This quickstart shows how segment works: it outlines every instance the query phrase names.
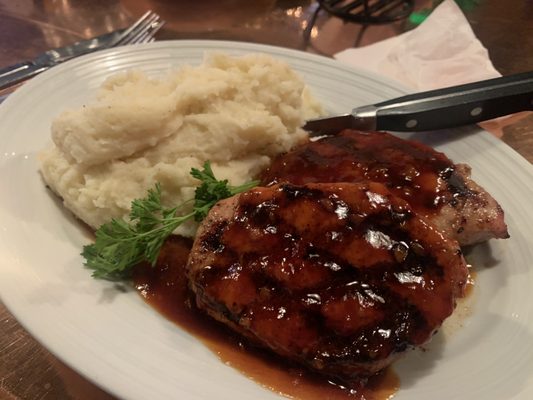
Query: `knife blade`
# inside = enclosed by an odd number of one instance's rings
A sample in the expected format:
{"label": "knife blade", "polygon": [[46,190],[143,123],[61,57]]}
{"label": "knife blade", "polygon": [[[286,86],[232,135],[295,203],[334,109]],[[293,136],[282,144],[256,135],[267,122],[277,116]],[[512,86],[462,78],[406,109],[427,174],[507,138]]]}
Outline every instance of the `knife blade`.
{"label": "knife blade", "polygon": [[81,55],[87,54],[109,46],[115,42],[121,35],[124,29],[121,29],[89,39],[80,41],[70,45],[49,50],[37,56],[35,59],[22,62],[6,67],[0,69],[0,90],[1,90],[30,78],[60,63]]}
{"label": "knife blade", "polygon": [[355,108],[348,114],[308,120],[302,128],[308,131],[310,136],[330,135],[346,129],[401,131],[405,132],[438,130],[471,124],[526,110],[533,110],[533,71],[440,89],[417,93],[370,105]]}

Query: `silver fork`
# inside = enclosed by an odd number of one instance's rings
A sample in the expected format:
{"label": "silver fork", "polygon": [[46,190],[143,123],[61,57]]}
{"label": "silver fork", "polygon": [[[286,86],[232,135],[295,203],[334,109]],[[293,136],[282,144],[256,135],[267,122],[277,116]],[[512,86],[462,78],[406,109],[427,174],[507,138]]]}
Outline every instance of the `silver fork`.
{"label": "silver fork", "polygon": [[123,31],[121,36],[111,43],[108,47],[114,47],[124,45],[140,43],[147,43],[155,41],[155,35],[165,23],[160,17],[159,15],[150,10],[128,28]]}
{"label": "silver fork", "polygon": [[[63,62],[79,56],[100,50],[125,45],[151,42],[155,40],[154,36],[165,23],[158,15],[150,10],[129,27],[99,36],[94,38],[81,41],[68,46],[54,49],[45,52],[35,58],[34,60],[26,61],[4,68],[0,69],[0,90],[6,89],[30,78],[50,68]],[[0,102],[5,99],[6,95],[0,97]]]}

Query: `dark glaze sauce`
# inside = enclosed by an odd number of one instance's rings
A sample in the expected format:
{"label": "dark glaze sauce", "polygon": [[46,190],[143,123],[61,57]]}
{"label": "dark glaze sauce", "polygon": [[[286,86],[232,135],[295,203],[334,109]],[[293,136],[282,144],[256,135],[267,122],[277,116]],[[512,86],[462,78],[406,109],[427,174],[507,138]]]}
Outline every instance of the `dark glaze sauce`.
{"label": "dark glaze sauce", "polygon": [[[256,188],[241,195],[231,219],[218,220],[216,210],[212,213],[213,223],[206,223],[210,228],[198,234],[195,252],[189,261],[190,277],[200,306],[253,339],[266,344],[279,354],[306,364],[322,373],[347,379],[377,372],[407,349],[424,344],[452,311],[455,298],[463,289],[467,271],[456,243],[444,240],[440,234],[411,212],[408,204],[377,183],[354,184],[338,183],[301,186],[285,184],[264,188]],[[226,224],[219,230],[217,223]]]}
{"label": "dark glaze sauce", "polygon": [[187,285],[187,279],[185,275],[185,266],[192,243],[190,239],[173,237],[164,244],[158,264],[153,268],[146,265],[139,266],[134,273],[134,282],[136,287],[148,303],[165,316],[196,337],[215,353],[226,364],[231,366],[259,384],[281,395],[297,399],[322,400],[328,399],[337,400],[379,400],[390,399],[399,388],[399,380],[390,367],[380,374],[370,378],[364,387],[361,383],[355,383],[349,387],[332,381],[302,368],[249,344],[241,337],[222,324],[208,317],[195,306],[195,302]]}
{"label": "dark glaze sauce", "polygon": [[458,197],[468,196],[468,191],[462,178],[456,174],[454,165],[446,155],[415,141],[404,140],[383,132],[365,132],[346,130],[335,136],[329,136],[302,146],[276,159],[268,170],[263,174],[262,181],[263,185],[285,182],[296,184],[332,182],[346,182],[371,181],[383,183],[396,195],[405,199],[414,209],[427,215],[437,213],[443,204],[453,204]]}
{"label": "dark glaze sauce", "polygon": [[[214,320],[198,309],[188,286],[185,269],[192,242],[183,238],[174,237],[166,242],[156,267],[140,266],[134,274],[135,285],[146,301],[160,312],[206,344],[225,363],[235,368],[253,380],[279,394],[298,399],[357,399],[378,400],[391,398],[399,387],[399,380],[390,368],[368,379],[367,383],[355,382],[349,385],[337,383],[254,346],[226,326]],[[416,142],[398,143],[399,139],[387,134],[359,135],[355,138],[348,132],[335,137],[330,137],[319,141],[322,145],[316,147],[311,143],[277,160],[262,177],[262,184],[274,184],[278,182],[290,182],[296,184],[319,182],[349,182],[370,180],[384,183],[390,191],[408,201],[415,210],[428,214],[436,213],[445,202],[453,205],[454,197],[469,195],[462,179],[455,174],[453,163],[444,155]],[[467,288],[468,295],[473,287],[470,283]],[[360,162],[355,161],[355,154]],[[216,240],[211,244],[216,247]]]}

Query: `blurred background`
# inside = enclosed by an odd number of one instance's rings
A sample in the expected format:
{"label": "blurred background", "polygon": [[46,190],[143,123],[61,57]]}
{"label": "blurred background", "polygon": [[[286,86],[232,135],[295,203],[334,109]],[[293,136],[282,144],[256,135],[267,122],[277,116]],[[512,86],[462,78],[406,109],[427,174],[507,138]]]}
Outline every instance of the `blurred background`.
{"label": "blurred background", "polygon": [[[346,11],[344,19],[330,10],[348,8],[350,4],[359,2],[340,0],[326,0],[320,1],[302,0],[59,0],[0,0],[0,67],[33,57],[48,48],[64,45],[83,38],[87,38],[125,26],[150,9],[160,14],[168,23],[159,34],[158,39],[222,39],[271,44],[309,51],[329,56],[349,47],[367,45],[411,29],[418,25],[443,0],[383,0],[391,5],[387,13],[390,20],[397,16],[398,21],[390,23],[372,24],[350,22],[350,13]],[[533,49],[533,2],[529,0],[455,0],[464,12],[479,39],[488,47],[496,68],[504,75],[533,68],[531,57],[524,57],[526,49]]]}

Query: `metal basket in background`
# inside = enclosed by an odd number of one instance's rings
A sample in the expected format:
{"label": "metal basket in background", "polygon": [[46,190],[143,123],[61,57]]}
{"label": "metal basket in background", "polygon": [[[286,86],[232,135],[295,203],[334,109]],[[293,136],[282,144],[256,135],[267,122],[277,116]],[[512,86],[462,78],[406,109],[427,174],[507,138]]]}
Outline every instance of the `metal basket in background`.
{"label": "metal basket in background", "polygon": [[319,8],[324,10],[330,14],[347,21],[365,24],[383,24],[401,20],[407,18],[413,10],[414,6],[414,0],[318,0]]}

